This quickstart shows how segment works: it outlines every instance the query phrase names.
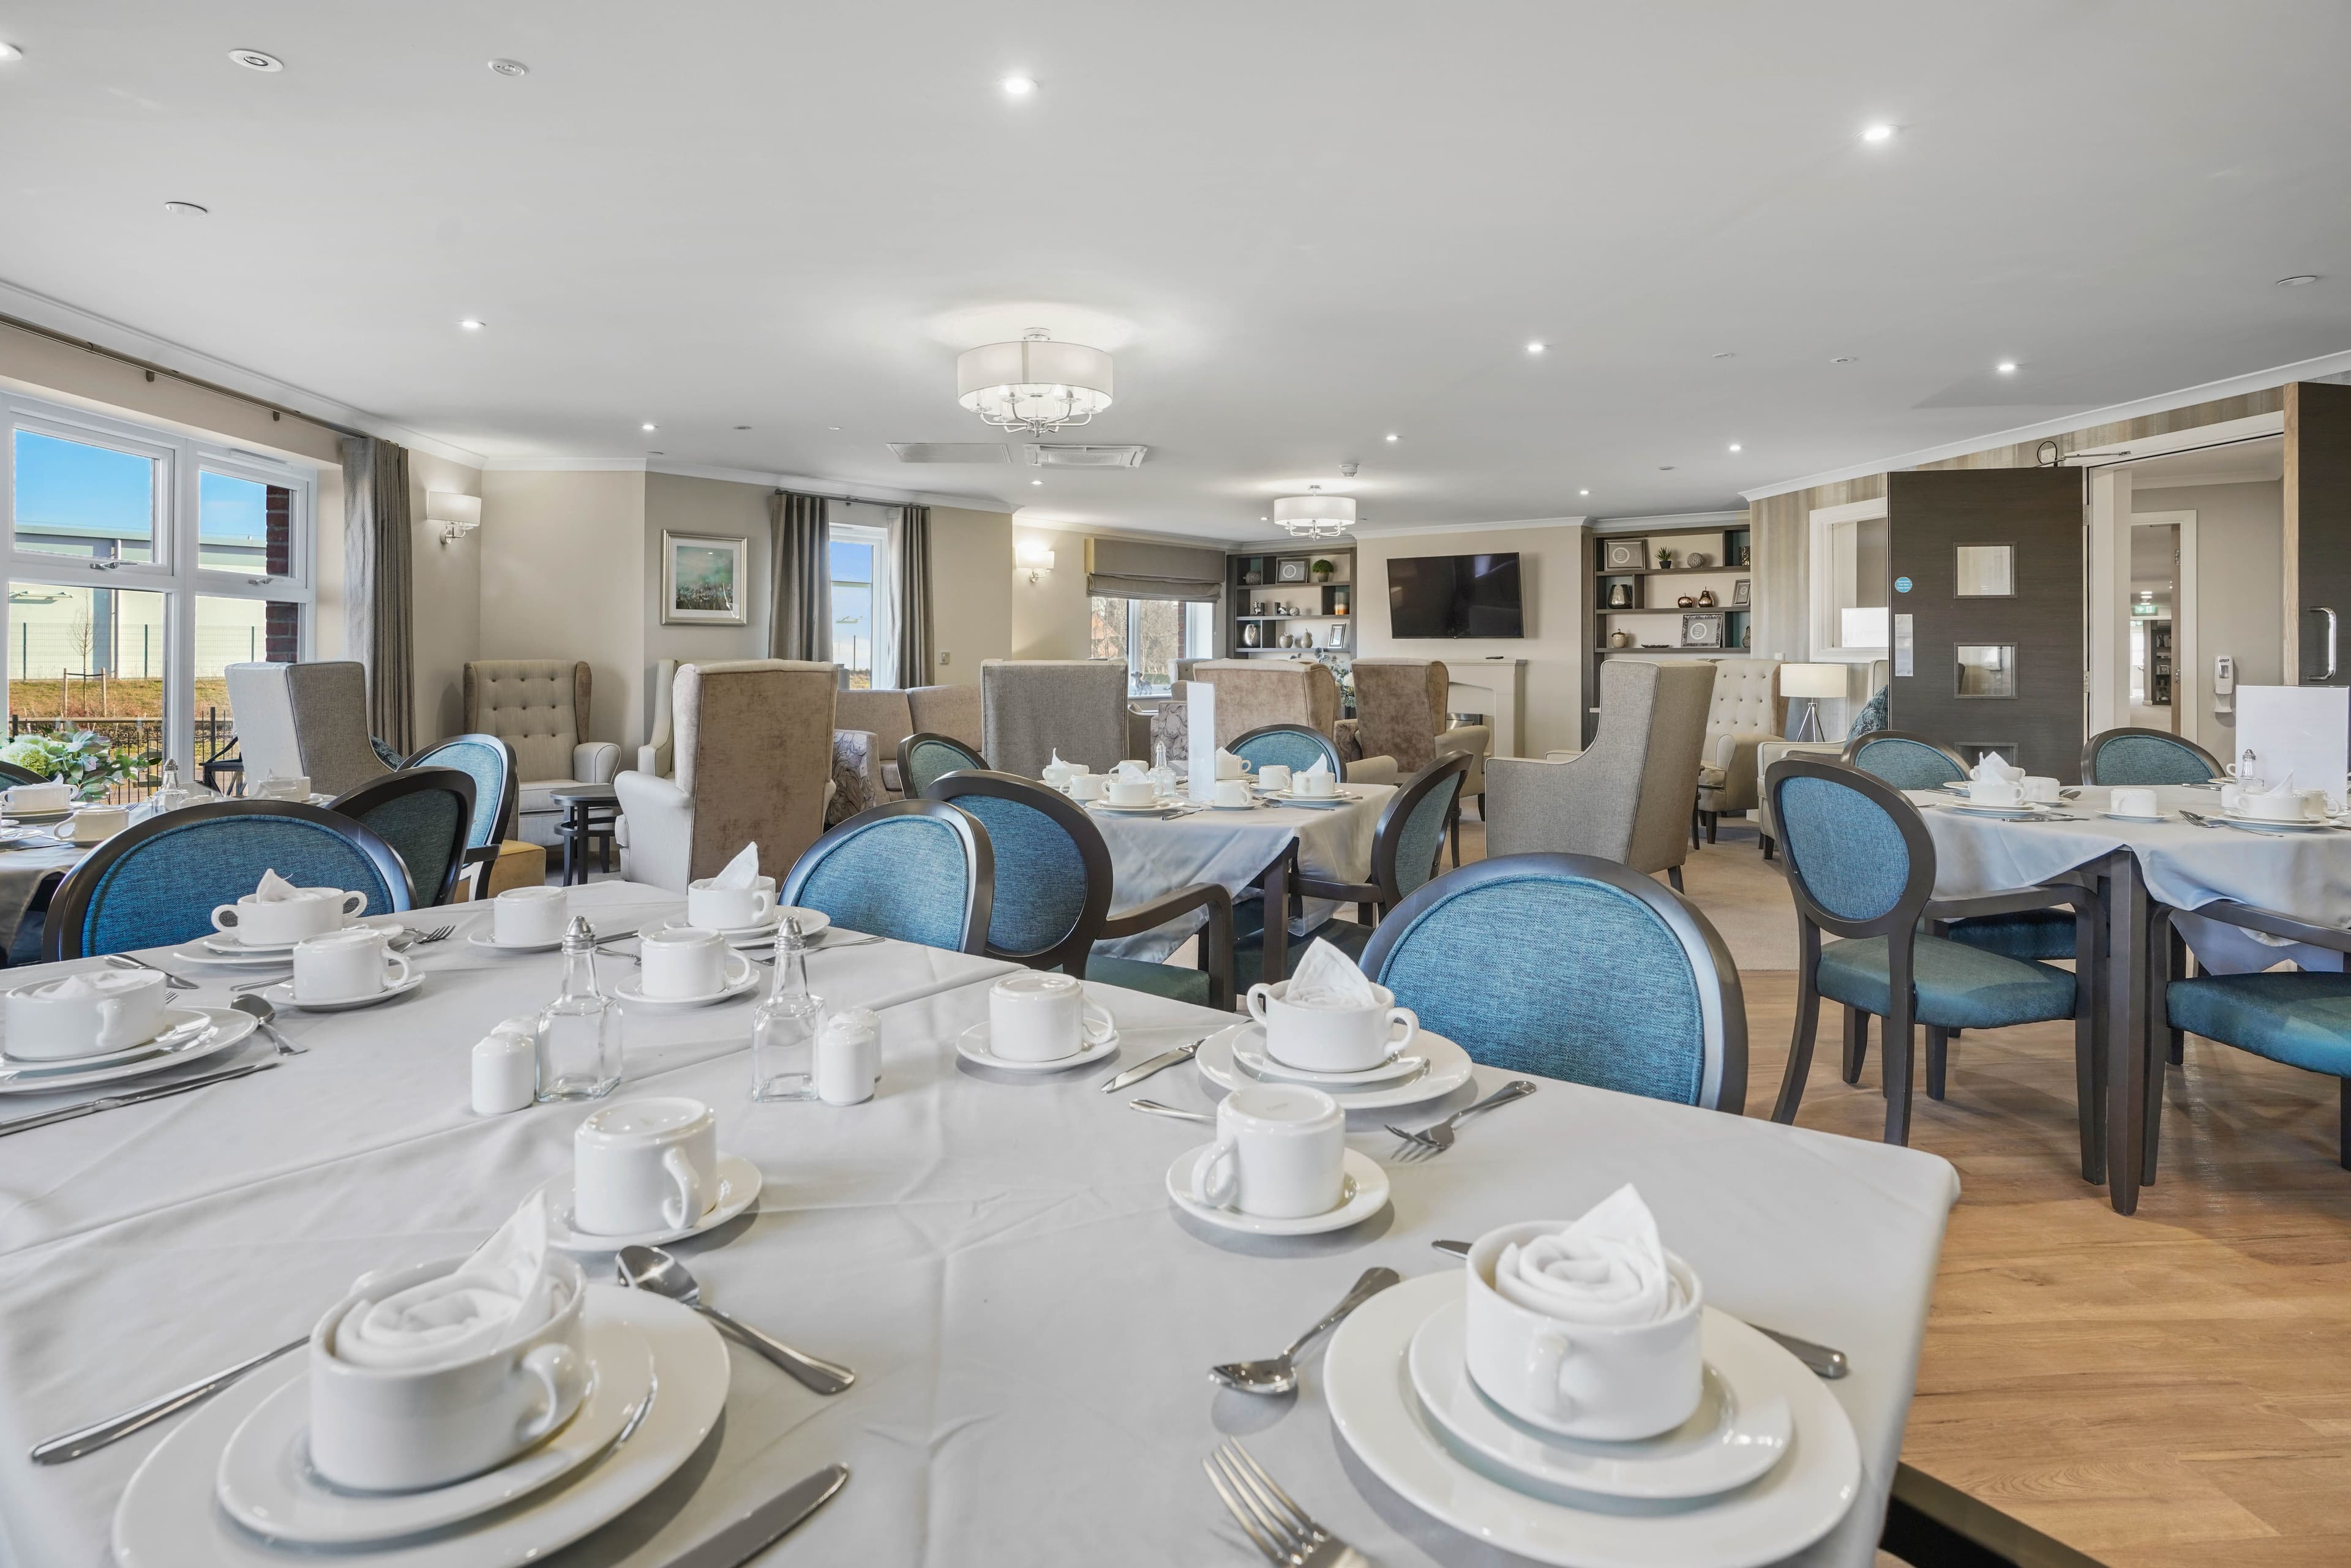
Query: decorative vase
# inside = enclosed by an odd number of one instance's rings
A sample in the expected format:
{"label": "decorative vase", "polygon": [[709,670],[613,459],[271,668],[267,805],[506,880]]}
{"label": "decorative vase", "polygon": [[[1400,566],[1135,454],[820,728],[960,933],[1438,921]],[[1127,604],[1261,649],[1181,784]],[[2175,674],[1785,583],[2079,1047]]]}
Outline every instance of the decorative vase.
{"label": "decorative vase", "polygon": [[1716,598],[1710,588],[1703,589],[1697,597],[1696,602],[1698,607],[1705,608],[1714,607],[1717,602]]}
{"label": "decorative vase", "polygon": [[1694,608],[1699,601],[1687,594],[1684,594],[1677,598],[1677,608],[1687,609]]}
{"label": "decorative vase", "polygon": [[1254,649],[1260,646],[1261,639],[1259,624],[1254,622],[1244,623],[1241,632],[1241,643],[1244,647]]}
{"label": "decorative vase", "polygon": [[1632,646],[1633,639],[1629,632],[1618,630],[1610,635],[1610,647],[1621,649]]}
{"label": "decorative vase", "polygon": [[1630,585],[1620,583],[1612,586],[1610,591],[1609,607],[1613,609],[1628,609],[1632,607],[1632,597]]}

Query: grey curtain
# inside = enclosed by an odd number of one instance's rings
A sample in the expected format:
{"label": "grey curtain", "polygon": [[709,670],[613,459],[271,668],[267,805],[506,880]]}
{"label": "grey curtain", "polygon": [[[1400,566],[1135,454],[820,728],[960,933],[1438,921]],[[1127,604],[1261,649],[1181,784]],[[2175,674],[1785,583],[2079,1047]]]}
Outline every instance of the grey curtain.
{"label": "grey curtain", "polygon": [[832,658],[827,502],[821,497],[777,490],[768,501],[773,532],[769,657],[827,662]]}
{"label": "grey curtain", "polygon": [[931,685],[933,672],[932,596],[929,543],[930,525],[928,507],[908,506],[903,508],[897,563],[897,679],[902,689]]}
{"label": "grey curtain", "polygon": [[413,589],[409,463],[407,449],[392,443],[367,437],[349,437],[342,444],[345,497],[345,639],[347,654],[363,664],[367,674],[369,732],[405,757],[413,748],[414,665],[413,638]]}

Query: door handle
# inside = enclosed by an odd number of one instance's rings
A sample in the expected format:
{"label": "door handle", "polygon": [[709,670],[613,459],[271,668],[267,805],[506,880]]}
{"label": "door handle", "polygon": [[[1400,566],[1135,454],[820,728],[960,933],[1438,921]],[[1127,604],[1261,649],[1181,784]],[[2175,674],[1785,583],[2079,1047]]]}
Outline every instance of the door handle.
{"label": "door handle", "polygon": [[2326,684],[2336,676],[2338,666],[2338,643],[2339,618],[2336,611],[2331,607],[2317,606],[2306,608],[2305,613],[2325,616],[2325,669],[2314,679],[2304,684]]}

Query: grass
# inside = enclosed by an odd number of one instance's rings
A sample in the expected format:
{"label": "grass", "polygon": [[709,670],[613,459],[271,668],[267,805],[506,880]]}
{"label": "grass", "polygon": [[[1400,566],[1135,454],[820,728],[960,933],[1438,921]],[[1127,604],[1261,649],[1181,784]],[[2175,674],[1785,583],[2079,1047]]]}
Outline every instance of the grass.
{"label": "grass", "polygon": [[[105,681],[77,678],[70,680],[12,680],[8,683],[9,714],[20,719],[158,717],[162,713],[162,680],[159,678],[110,678]],[[195,711],[200,718],[207,708],[218,708],[225,719],[229,706],[224,677],[195,681]]]}

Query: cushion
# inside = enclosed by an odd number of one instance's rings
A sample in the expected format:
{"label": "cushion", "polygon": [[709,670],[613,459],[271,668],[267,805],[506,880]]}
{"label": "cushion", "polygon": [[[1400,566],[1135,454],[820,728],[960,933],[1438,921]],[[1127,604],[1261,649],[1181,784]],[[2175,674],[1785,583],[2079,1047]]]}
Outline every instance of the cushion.
{"label": "cushion", "polygon": [[1098,956],[1088,956],[1085,979],[1201,1006],[1209,1004],[1209,976],[1203,970],[1150,962]]}
{"label": "cushion", "polygon": [[1881,686],[1856,715],[1844,738],[1850,740],[1863,735],[1881,731],[1890,727],[1888,717],[1888,705],[1890,686]]}
{"label": "cushion", "polygon": [[[1930,936],[1919,936],[1914,946],[1914,989],[1917,999],[1916,1022],[1949,1029],[1980,1029],[2072,1018],[2074,1010],[2075,975],[2042,963],[2018,959]],[[1832,942],[1823,947],[1816,972],[1821,995],[1883,1018],[1890,1008],[1887,938],[1875,937]]]}
{"label": "cushion", "polygon": [[1701,764],[1698,772],[1698,780],[1700,788],[1719,789],[1727,782],[1727,772],[1719,767]]}
{"label": "cushion", "polygon": [[2167,991],[2170,1025],[2288,1064],[2340,1077],[2351,1077],[2351,975],[2340,972],[2281,972],[2209,977],[2170,982]]}
{"label": "cushion", "polygon": [[1953,923],[1947,936],[1961,945],[2020,959],[2073,958],[2075,955],[2076,919],[2071,908],[2052,908],[1999,915],[1972,917]]}

